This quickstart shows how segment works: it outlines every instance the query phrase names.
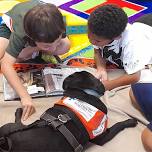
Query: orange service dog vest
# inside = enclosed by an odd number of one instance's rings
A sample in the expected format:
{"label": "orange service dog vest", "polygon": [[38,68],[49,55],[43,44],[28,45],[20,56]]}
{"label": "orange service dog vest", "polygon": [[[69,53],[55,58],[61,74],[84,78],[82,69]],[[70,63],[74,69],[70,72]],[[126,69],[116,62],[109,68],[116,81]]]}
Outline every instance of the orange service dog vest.
{"label": "orange service dog vest", "polygon": [[75,113],[82,123],[86,129],[90,137],[90,139],[92,139],[101,134],[106,130],[107,126],[107,115],[103,112],[95,107],[85,102],[75,98],[65,97],[64,97],[55,104],[62,105],[69,108],[69,109]]}

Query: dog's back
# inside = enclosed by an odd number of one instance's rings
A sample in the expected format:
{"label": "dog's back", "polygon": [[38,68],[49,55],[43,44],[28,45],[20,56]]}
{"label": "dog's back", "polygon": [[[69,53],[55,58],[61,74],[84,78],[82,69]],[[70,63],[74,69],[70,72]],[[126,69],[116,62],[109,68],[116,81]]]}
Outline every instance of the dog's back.
{"label": "dog's back", "polygon": [[[122,122],[117,124],[110,129],[103,128],[103,137],[102,132],[96,137],[92,137],[89,132],[85,125],[75,111],[78,109],[73,110],[69,107],[58,102],[53,106],[55,107],[50,108],[42,115],[40,120],[38,120],[30,125],[26,126],[22,125],[20,120],[21,118],[21,112],[18,110],[16,114],[16,123],[11,124],[7,124],[0,128],[0,144],[0,150],[3,152],[3,148],[5,151],[18,152],[49,152],[60,151],[64,152],[75,151],[77,152],[82,151],[83,147],[90,141],[91,141],[100,145],[104,144],[112,138],[120,131],[127,127],[132,127],[136,125],[136,120]],[[89,105],[102,112],[105,117],[107,113],[107,109],[103,102],[96,95],[103,95],[105,90],[103,85],[100,82],[100,81],[90,74],[84,71],[82,72],[77,72],[73,74],[64,80],[63,87],[65,91],[64,94],[64,98],[68,98],[80,100],[77,102],[84,102]],[[87,94],[88,90],[93,90],[93,93]],[[91,121],[89,125],[93,126],[95,124]],[[103,121],[106,123],[106,119]],[[102,122],[102,118],[100,121]]]}

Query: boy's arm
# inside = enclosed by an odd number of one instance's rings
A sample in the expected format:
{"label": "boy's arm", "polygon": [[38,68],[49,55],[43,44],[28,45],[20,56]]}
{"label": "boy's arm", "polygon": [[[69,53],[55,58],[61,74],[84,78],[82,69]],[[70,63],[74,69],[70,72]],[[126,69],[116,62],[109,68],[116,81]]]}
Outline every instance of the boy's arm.
{"label": "boy's arm", "polygon": [[33,53],[36,52],[34,53],[38,52],[37,53],[41,50],[37,47],[33,47],[29,46],[23,49],[22,50],[19,54],[17,58],[16,62],[20,62],[25,61],[32,58]]}
{"label": "boy's arm", "polygon": [[1,37],[0,38],[0,44],[1,42],[0,47],[0,61],[2,59],[5,53],[5,49],[7,48],[9,41],[8,39]]}
{"label": "boy's arm", "polygon": [[106,64],[104,58],[101,56],[100,51],[99,49],[94,49],[94,58],[96,65],[97,72],[95,76],[99,79],[103,80],[107,80],[108,78],[107,77]]}
{"label": "boy's arm", "polygon": [[133,74],[129,74],[131,75],[128,74],[125,74],[115,79],[106,81],[103,81],[104,87],[105,85],[106,90],[111,90],[117,87],[123,86],[126,85],[130,85],[130,84],[138,82],[140,78],[140,71]]}
{"label": "boy's arm", "polygon": [[52,55],[61,55],[66,53],[66,51],[67,53],[70,48],[70,39],[69,41],[68,37],[64,37],[66,38],[61,39],[61,41],[57,48],[55,49],[57,50],[53,52],[56,53]]}
{"label": "boy's arm", "polygon": [[97,71],[99,69],[106,70],[106,66],[105,61],[102,57],[100,53],[100,50],[98,49],[94,49],[94,59],[96,63]]}
{"label": "boy's arm", "polygon": [[13,65],[16,61],[17,60],[6,52],[5,53],[5,54],[1,61],[1,69],[4,75],[10,84],[15,90],[17,92],[21,99],[21,102],[23,109],[22,119],[25,120],[31,115],[35,112],[35,109],[30,96],[25,88],[21,82],[16,72],[13,67]]}

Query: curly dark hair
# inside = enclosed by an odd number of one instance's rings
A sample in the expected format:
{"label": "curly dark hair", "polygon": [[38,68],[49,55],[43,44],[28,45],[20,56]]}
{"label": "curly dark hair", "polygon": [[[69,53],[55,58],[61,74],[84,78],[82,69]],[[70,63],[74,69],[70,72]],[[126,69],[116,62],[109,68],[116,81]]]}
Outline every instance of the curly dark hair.
{"label": "curly dark hair", "polygon": [[121,34],[124,30],[128,22],[128,18],[126,13],[121,8],[114,4],[107,4],[109,5],[104,5],[99,7],[93,11],[90,15],[89,19],[88,20],[88,29],[94,34],[100,37],[106,38],[108,39],[112,39],[116,37],[121,35]]}

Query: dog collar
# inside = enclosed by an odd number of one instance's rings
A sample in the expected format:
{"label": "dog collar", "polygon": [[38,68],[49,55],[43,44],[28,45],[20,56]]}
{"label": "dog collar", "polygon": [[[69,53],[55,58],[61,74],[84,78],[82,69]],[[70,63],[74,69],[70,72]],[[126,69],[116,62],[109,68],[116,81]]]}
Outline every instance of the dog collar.
{"label": "dog collar", "polygon": [[92,95],[98,98],[100,98],[102,96],[94,90],[90,89],[84,89],[83,91],[88,94]]}

